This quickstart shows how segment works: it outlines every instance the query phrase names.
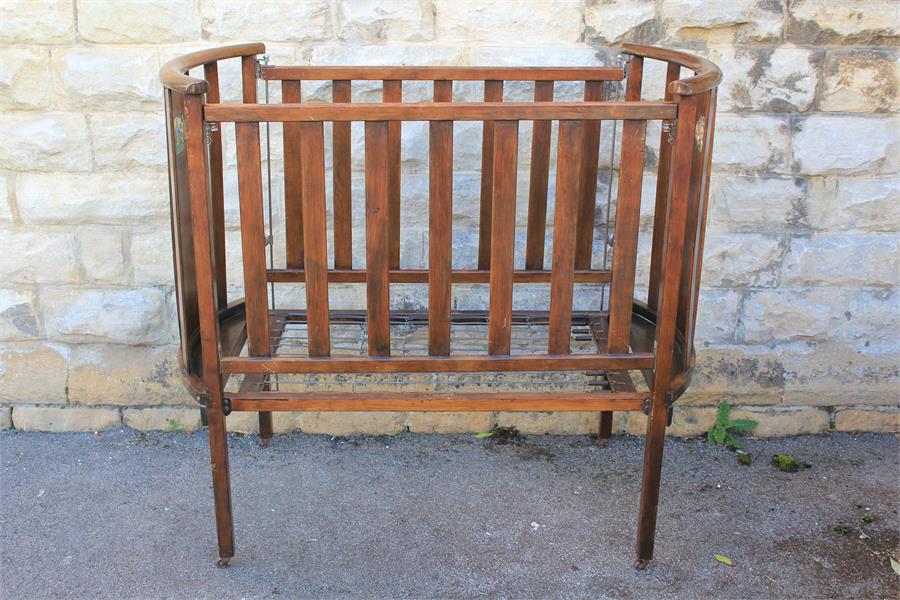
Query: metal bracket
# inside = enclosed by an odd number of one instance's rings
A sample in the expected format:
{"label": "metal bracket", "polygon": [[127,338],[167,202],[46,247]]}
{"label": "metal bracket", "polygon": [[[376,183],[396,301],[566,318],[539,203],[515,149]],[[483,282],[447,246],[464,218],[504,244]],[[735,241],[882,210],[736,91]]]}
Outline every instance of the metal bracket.
{"label": "metal bracket", "polygon": [[[671,403],[667,403],[667,427],[671,426],[673,417],[673,411],[674,405]],[[652,398],[645,398],[643,401],[643,413],[648,417],[650,413]]]}
{"label": "metal bracket", "polygon": [[228,397],[224,397],[223,400],[223,414],[226,416],[230,415],[232,411],[231,403],[231,399]]}
{"label": "metal bracket", "polygon": [[616,65],[623,69],[624,74],[627,79],[629,73],[630,57],[624,54],[616,54]]}
{"label": "metal bracket", "polygon": [[269,246],[273,244],[273,238],[272,234],[270,234],[265,236],[265,246]]}
{"label": "metal bracket", "polygon": [[645,415],[649,416],[650,412],[651,402],[651,398],[645,398],[643,401],[643,406],[642,410]]}
{"label": "metal bracket", "polygon": [[677,125],[676,121],[668,120],[664,120],[662,123],[662,131],[668,134],[667,140],[668,144],[674,144],[675,140],[675,136],[677,132]]}
{"label": "metal bracket", "polygon": [[204,123],[204,135],[205,141],[207,145],[211,143],[212,132],[218,132],[219,128],[217,123]]}
{"label": "metal bracket", "polygon": [[262,65],[268,66],[269,62],[269,57],[267,54],[263,54],[257,59],[256,64],[256,78],[260,80],[262,73]]}

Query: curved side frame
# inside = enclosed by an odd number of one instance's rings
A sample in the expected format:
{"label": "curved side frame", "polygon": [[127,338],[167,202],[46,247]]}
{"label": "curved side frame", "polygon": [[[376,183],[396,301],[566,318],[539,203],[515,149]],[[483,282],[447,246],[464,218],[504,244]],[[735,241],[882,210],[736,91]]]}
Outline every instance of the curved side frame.
{"label": "curved side frame", "polygon": [[253,56],[265,53],[265,45],[261,43],[248,43],[220,47],[197,51],[174,58],[163,65],[159,73],[160,80],[164,87],[175,92],[191,95],[208,93],[210,87],[206,80],[187,76],[188,70],[226,59]]}
{"label": "curved side frame", "polygon": [[682,52],[651,46],[632,44],[623,44],[622,51],[627,54],[679,65],[696,73],[693,77],[677,80],[670,83],[667,89],[670,94],[684,96],[697,95],[709,91],[718,86],[722,79],[722,72],[718,66],[706,59]]}

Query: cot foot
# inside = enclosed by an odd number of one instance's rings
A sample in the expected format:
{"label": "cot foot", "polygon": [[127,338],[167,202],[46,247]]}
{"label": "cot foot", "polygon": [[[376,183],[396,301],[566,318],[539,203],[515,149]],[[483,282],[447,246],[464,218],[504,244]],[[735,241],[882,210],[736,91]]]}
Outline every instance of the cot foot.
{"label": "cot foot", "polygon": [[225,568],[229,566],[230,561],[232,557],[228,556],[229,557],[220,557],[216,562],[216,566],[220,568]]}
{"label": "cot foot", "polygon": [[598,438],[596,441],[596,447],[601,449],[604,448],[608,447],[609,443],[609,439],[607,438]]}
{"label": "cot foot", "polygon": [[270,445],[271,440],[268,438],[260,438],[258,442],[259,447],[262,448],[268,448]]}
{"label": "cot foot", "polygon": [[633,568],[639,571],[647,570],[646,569],[652,561],[652,559],[648,559],[638,558],[634,563]]}

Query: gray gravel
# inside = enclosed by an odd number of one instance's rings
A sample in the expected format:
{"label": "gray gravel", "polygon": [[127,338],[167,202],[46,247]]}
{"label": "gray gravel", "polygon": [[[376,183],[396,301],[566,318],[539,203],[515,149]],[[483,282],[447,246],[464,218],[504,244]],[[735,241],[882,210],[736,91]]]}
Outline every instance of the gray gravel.
{"label": "gray gravel", "polygon": [[[259,449],[254,437],[232,437],[231,450],[237,555],[227,570],[214,567],[215,544],[206,434],[120,432],[101,434],[0,434],[0,595],[4,598],[85,598],[499,597],[732,598],[897,598],[900,587],[886,557],[898,554],[898,441],[893,435],[836,435],[749,442],[754,464],[740,467],[732,453],[699,440],[667,440],[656,562],[643,573],[632,568],[642,449],[641,439],[619,437],[606,449],[596,449],[588,437],[530,437],[521,445],[500,446],[473,437],[408,434],[395,437],[332,438],[298,434],[276,437],[271,448]],[[813,466],[794,475],[777,471],[768,463],[774,453],[791,453]],[[727,554],[736,566],[720,565],[712,555]],[[861,520],[866,511],[876,517],[870,524]],[[850,528],[846,534],[833,530],[840,523]]]}

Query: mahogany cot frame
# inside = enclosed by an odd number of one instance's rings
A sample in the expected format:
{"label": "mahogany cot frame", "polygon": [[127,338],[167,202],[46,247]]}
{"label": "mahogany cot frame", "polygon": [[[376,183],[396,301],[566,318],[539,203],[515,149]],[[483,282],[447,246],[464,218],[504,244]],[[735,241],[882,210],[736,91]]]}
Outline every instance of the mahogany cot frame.
{"label": "mahogany cot frame", "polygon": [[[261,442],[272,437],[272,411],[600,411],[600,441],[610,436],[613,411],[644,411],[648,416],[637,542],[638,567],[652,559],[664,438],[672,403],[689,384],[694,364],[693,338],[706,218],[718,68],[707,60],[672,50],[625,44],[626,65],[618,67],[270,67],[256,58],[266,50],[262,44],[243,44],[194,52],[168,62],[159,73],[165,89],[174,256],[182,368],[187,387],[205,408],[209,435],[220,566],[229,564],[234,548],[225,417],[232,411],[259,411]],[[267,373],[439,373],[581,370],[606,375],[608,388],[587,393],[309,393],[277,391],[264,383]],[[429,121],[429,255],[427,269],[400,268],[400,129],[402,121]],[[483,121],[478,268],[452,269],[452,147],[453,121]],[[286,268],[267,267],[259,123],[283,122]],[[603,121],[622,120],[612,268],[592,268],[600,128]],[[240,227],[245,299],[227,303],[222,136],[217,125],[234,123],[239,185]],[[662,120],[647,303],[633,299],[647,122]],[[389,309],[390,283],[428,284],[428,311],[417,316],[428,328],[428,355],[390,356],[391,320],[405,315]],[[474,315],[451,310],[451,283],[488,283],[489,309],[474,316],[487,324],[487,355],[451,354],[451,325]],[[366,268],[352,267],[350,124],[365,121]],[[514,244],[518,122],[533,121],[525,269],[514,269]],[[329,324],[348,318],[366,323],[368,356],[330,356]],[[547,328],[547,353],[528,355],[510,353],[511,325],[521,318],[539,319]],[[559,121],[551,269],[543,268],[552,121]],[[333,266],[328,266],[323,124],[333,121]],[[550,283],[549,311],[512,311],[512,284]],[[329,310],[328,283],[365,283],[367,307],[359,311]],[[270,310],[267,284],[305,282],[306,311]],[[608,309],[576,314],[572,310],[574,283],[608,283]],[[219,60],[240,58],[243,103],[220,104]],[[274,356],[279,337],[290,320],[306,323],[308,353],[304,355]],[[645,58],[667,64],[664,99],[640,99]],[[352,80],[383,80],[383,103],[350,103]],[[332,81],[332,103],[300,103],[300,84],[307,80]],[[402,81],[433,81],[433,102],[402,102]],[[484,102],[452,102],[453,81],[483,81]],[[587,326],[596,343],[595,353],[570,354],[573,320]],[[534,102],[502,102],[505,81],[534,81]],[[553,85],[561,81],[584,81],[584,102],[553,102]],[[280,82],[284,104],[258,104],[257,80]],[[624,81],[625,101],[605,101],[604,84]],[[642,371],[648,392],[636,388],[628,371]],[[243,375],[238,392],[225,390],[230,376]],[[187,75],[202,66],[203,80]],[[695,73],[682,80],[682,67]]]}

